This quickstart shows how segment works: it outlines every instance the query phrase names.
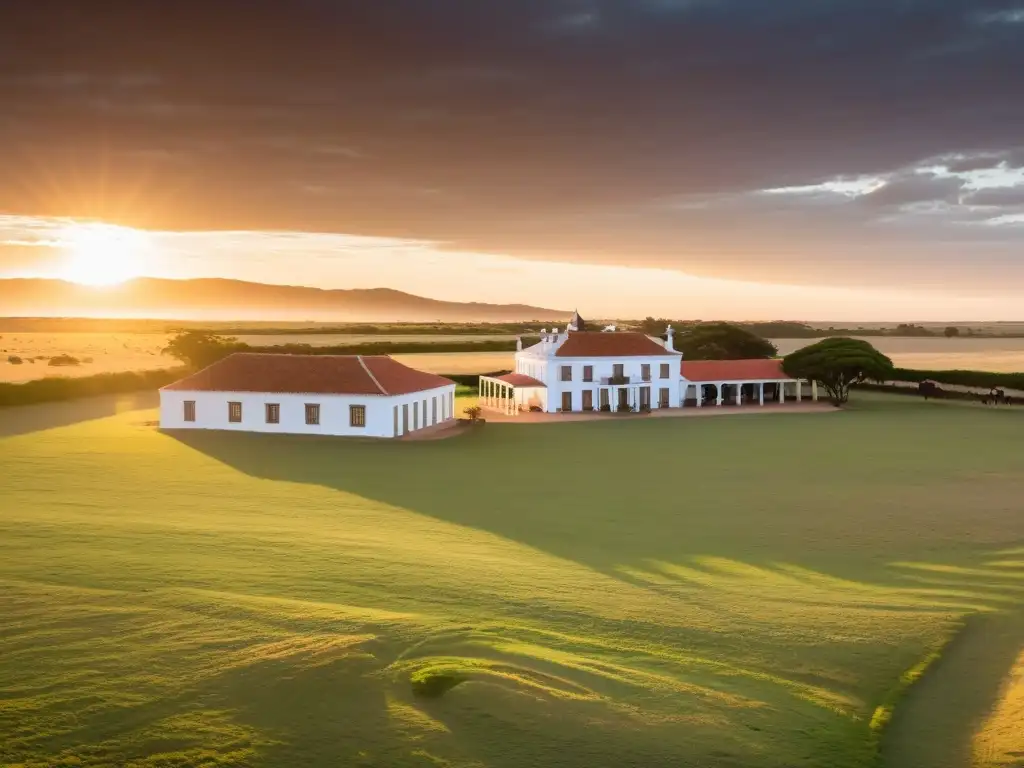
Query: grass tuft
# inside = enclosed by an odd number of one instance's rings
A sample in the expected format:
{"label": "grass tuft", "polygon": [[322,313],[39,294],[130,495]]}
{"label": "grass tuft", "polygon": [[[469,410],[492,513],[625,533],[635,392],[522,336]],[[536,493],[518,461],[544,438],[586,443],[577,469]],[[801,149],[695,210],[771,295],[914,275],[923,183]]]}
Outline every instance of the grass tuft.
{"label": "grass tuft", "polygon": [[466,681],[466,677],[451,669],[443,668],[428,668],[419,669],[411,675],[410,680],[413,692],[418,696],[426,698],[439,698],[460,684]]}

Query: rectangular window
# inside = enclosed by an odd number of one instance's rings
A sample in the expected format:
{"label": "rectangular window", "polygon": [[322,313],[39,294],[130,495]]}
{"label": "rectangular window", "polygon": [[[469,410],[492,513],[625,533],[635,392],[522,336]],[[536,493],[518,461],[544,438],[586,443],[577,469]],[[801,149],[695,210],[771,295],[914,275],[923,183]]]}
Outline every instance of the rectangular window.
{"label": "rectangular window", "polygon": [[603,387],[600,391],[600,405],[602,409],[606,409],[610,408],[609,390]]}
{"label": "rectangular window", "polygon": [[564,364],[561,368],[561,381],[566,382],[572,381],[572,367]]}
{"label": "rectangular window", "polygon": [[320,425],[320,404],[305,404],[305,423],[308,425]]}
{"label": "rectangular window", "polygon": [[413,402],[413,430],[419,430],[419,402]]}
{"label": "rectangular window", "polygon": [[670,378],[670,364],[664,363],[660,365],[660,379],[666,379]]}
{"label": "rectangular window", "polygon": [[613,378],[620,379],[624,378],[624,364],[613,364]]}
{"label": "rectangular window", "polygon": [[593,392],[590,390],[585,390],[582,394],[582,406],[583,410],[593,410]]}
{"label": "rectangular window", "polygon": [[266,423],[271,424],[276,424],[280,423],[280,404],[268,403],[265,406],[265,415]]}
{"label": "rectangular window", "polygon": [[366,410],[364,405],[350,405],[350,427],[366,427]]}
{"label": "rectangular window", "polygon": [[659,393],[659,408],[669,408],[669,388],[660,388]]}
{"label": "rectangular window", "polygon": [[641,369],[641,377],[643,381],[651,381],[651,368],[650,364],[642,364]]}
{"label": "rectangular window", "polygon": [[242,419],[242,406],[241,402],[228,402],[228,409],[229,413],[228,415],[230,423],[241,423]]}
{"label": "rectangular window", "polygon": [[583,367],[583,382],[593,382],[593,365],[588,365]]}
{"label": "rectangular window", "polygon": [[184,422],[196,422],[196,401],[184,401]]}
{"label": "rectangular window", "polygon": [[431,399],[432,417],[432,423],[436,424],[438,421],[438,404],[436,396]]}
{"label": "rectangular window", "polygon": [[562,410],[566,412],[572,411],[572,392],[563,392],[561,396],[562,404]]}

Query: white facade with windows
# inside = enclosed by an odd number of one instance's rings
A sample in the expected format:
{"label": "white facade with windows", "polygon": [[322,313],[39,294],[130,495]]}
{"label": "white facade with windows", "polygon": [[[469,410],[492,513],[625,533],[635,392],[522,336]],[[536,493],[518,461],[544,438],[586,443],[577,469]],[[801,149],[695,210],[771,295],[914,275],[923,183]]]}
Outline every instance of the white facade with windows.
{"label": "white facade with windows", "polygon": [[673,349],[673,330],[669,328],[666,342],[642,334],[608,331],[596,332],[586,331],[584,323],[577,313],[565,331],[543,332],[539,343],[516,351],[514,373],[503,376],[480,378],[481,401],[485,407],[508,411],[535,410],[549,413],[587,411],[634,411],[680,407],[682,355]]}
{"label": "white facade with windows", "polygon": [[[674,350],[674,329],[667,327],[665,341],[639,333],[618,331],[612,325],[599,332],[587,331],[577,312],[565,330],[542,331],[540,342],[524,349],[520,341],[515,357],[515,370],[509,374],[480,377],[480,401],[483,408],[510,415],[526,411],[561,413],[596,411],[650,411],[685,407],[722,406],[799,402],[804,398],[803,382],[786,375],[779,359],[682,361],[682,354]],[[809,394],[812,400],[818,400],[817,386],[812,381]]]}
{"label": "white facade with windows", "polygon": [[[381,396],[185,391],[160,391],[160,427],[166,429],[207,429],[292,434],[314,434],[340,436],[396,437],[455,418],[454,385],[433,390],[393,396]],[[236,422],[232,418],[232,404],[237,404],[240,418]],[[277,406],[275,414],[268,406]]]}
{"label": "white facade with windows", "polygon": [[160,390],[160,426],[164,429],[198,429],[290,434],[308,434],[388,438],[399,437],[455,419],[455,383],[445,378],[411,369],[385,357],[235,354]]}

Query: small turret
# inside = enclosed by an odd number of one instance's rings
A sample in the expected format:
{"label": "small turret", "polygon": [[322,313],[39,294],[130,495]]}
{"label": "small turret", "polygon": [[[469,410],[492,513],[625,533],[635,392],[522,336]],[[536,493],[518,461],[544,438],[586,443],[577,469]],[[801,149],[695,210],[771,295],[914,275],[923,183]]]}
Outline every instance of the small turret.
{"label": "small turret", "polygon": [[586,323],[576,309],[567,327],[567,331],[582,331],[586,330]]}
{"label": "small turret", "polygon": [[516,350],[518,351],[522,351],[523,349],[523,344],[522,337],[517,335],[516,340]]}
{"label": "small turret", "polygon": [[665,347],[667,351],[673,352],[677,351],[674,348],[674,330],[669,323],[666,330],[666,336]]}

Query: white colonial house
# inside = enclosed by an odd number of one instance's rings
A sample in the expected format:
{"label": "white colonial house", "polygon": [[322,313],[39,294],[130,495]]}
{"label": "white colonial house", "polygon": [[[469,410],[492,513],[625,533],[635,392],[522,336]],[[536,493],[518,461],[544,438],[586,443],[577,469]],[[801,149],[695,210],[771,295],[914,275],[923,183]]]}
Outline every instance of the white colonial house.
{"label": "white colonial house", "polygon": [[[530,410],[551,413],[585,411],[641,411],[711,404],[718,406],[787,401],[787,396],[798,402],[803,398],[802,382],[785,375],[780,359],[726,360],[684,362],[681,354],[674,349],[674,331],[669,327],[664,341],[642,333],[617,331],[613,325],[601,331],[589,331],[577,311],[564,331],[542,331],[540,342],[524,349],[519,341],[513,373],[480,377],[480,405],[508,415]],[[817,400],[817,387],[812,384],[811,397]]]}
{"label": "white colonial house", "polygon": [[392,438],[455,419],[455,383],[443,377],[410,368],[386,356],[303,355],[235,353],[160,390],[160,425],[162,429],[201,429]]}

